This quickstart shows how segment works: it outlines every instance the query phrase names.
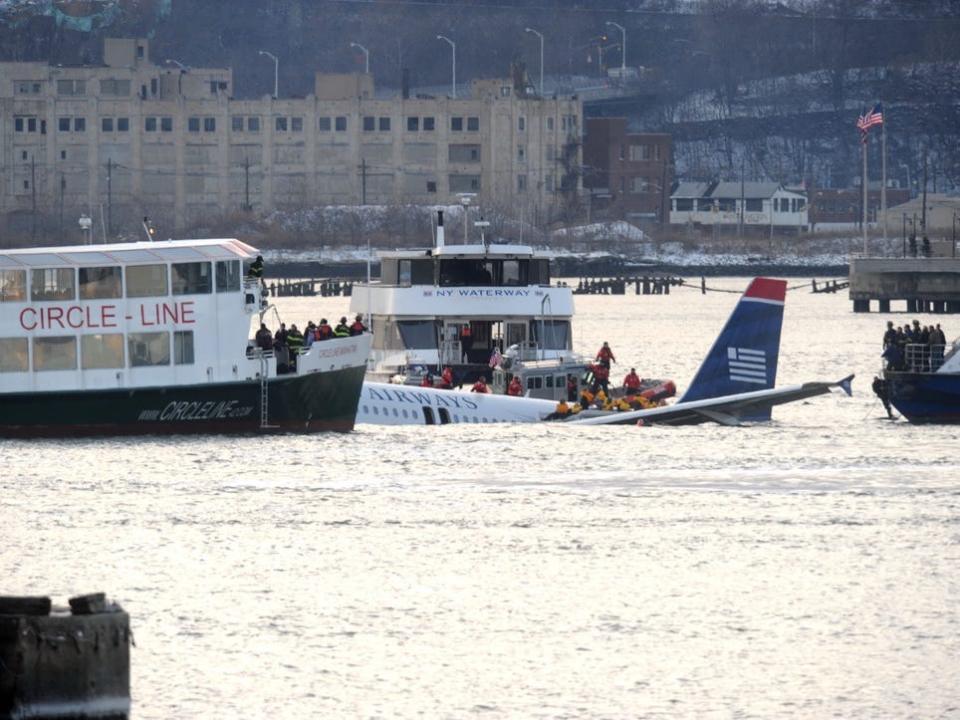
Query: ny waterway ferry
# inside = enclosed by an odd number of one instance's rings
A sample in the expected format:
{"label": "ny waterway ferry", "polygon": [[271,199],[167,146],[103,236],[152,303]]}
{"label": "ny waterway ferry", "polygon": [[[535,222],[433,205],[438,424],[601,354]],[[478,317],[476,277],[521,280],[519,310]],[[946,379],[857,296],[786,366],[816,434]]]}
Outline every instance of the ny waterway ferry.
{"label": "ny waterway ferry", "polygon": [[244,264],[257,257],[257,249],[235,239],[210,239],[0,250],[0,437],[17,437],[280,431],[312,432],[328,430],[347,431],[353,427],[370,345],[370,334],[315,343],[292,363],[279,362],[272,350],[260,350],[251,339],[266,310],[259,282],[244,276]]}
{"label": "ny waterway ferry", "polygon": [[891,403],[910,423],[920,424],[931,423],[960,424],[960,341],[955,341],[951,344],[909,344],[905,346],[902,362],[895,367],[887,367],[883,373],[883,383],[874,389],[883,401]]}

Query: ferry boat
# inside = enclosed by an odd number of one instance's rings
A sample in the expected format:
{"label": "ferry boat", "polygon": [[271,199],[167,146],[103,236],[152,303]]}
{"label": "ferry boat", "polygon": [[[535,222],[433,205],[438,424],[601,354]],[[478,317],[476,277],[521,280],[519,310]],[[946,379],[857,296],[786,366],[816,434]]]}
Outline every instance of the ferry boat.
{"label": "ferry boat", "polygon": [[379,280],[353,286],[351,312],[367,316],[374,340],[368,371],[368,380],[401,380],[418,385],[426,371],[438,377],[442,368],[450,367],[458,384],[471,384],[480,376],[491,379],[498,355],[507,359],[511,374],[520,374],[531,396],[559,399],[565,395],[565,375],[572,374],[579,378],[586,366],[572,351],[571,320],[574,310],[572,289],[562,284],[551,284],[550,258],[528,246],[485,243],[445,245],[443,211],[438,211],[435,246],[431,248],[379,252],[381,272]]}
{"label": "ferry boat", "polygon": [[2,250],[0,258],[0,437],[120,435],[167,433],[351,430],[353,426],[371,341],[370,334],[317,342],[287,366],[270,350],[259,350],[251,340],[253,322],[258,330],[266,310],[258,281],[244,277],[244,263],[257,258],[257,249],[235,239],[212,239]]}
{"label": "ferry boat", "polygon": [[960,423],[960,340],[950,345],[907,344],[904,349],[903,362],[897,367],[884,369],[883,383],[874,389],[881,398],[892,405],[911,423],[936,423],[953,424]]}

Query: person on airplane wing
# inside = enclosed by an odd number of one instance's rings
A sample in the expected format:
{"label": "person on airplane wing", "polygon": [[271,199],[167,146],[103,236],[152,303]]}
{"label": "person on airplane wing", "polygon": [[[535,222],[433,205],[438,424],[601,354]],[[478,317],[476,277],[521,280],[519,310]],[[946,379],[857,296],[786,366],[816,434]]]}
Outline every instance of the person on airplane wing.
{"label": "person on airplane wing", "polygon": [[430,373],[426,373],[420,385],[421,387],[430,388],[434,388],[434,383],[432,375]]}
{"label": "person on airplane wing", "polygon": [[471,389],[472,392],[479,393],[489,393],[490,391],[484,379],[481,375],[477,380]]}
{"label": "person on airplane wing", "polygon": [[519,397],[523,394],[523,389],[519,377],[515,376],[511,379],[507,389],[507,395]]}
{"label": "person on airplane wing", "polygon": [[641,384],[641,380],[636,373],[635,368],[631,368],[629,373],[624,377],[623,386],[627,394],[633,394],[640,390]]}
{"label": "person on airplane wing", "polygon": [[615,357],[607,341],[604,341],[602,346],[598,352],[595,359],[603,366],[609,369],[611,362],[616,362]]}
{"label": "person on airplane wing", "polygon": [[441,382],[438,387],[442,389],[452,389],[454,383],[454,379],[452,369],[448,366],[443,369],[441,376]]}

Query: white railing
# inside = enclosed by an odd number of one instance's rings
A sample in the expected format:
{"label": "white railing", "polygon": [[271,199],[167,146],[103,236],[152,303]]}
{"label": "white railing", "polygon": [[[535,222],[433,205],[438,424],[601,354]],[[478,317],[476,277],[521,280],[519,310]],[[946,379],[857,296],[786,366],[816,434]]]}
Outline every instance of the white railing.
{"label": "white railing", "polygon": [[893,369],[898,369],[909,372],[935,372],[943,365],[946,345],[939,344],[907,343],[904,348],[902,367]]}

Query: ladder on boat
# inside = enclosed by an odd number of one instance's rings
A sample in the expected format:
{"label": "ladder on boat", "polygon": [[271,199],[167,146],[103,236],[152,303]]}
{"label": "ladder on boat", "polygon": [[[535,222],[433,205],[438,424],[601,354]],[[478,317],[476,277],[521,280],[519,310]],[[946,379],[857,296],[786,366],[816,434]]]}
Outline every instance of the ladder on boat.
{"label": "ladder on boat", "polygon": [[265,430],[273,428],[269,423],[269,357],[272,357],[272,353],[268,354],[261,351],[260,360],[260,429]]}

